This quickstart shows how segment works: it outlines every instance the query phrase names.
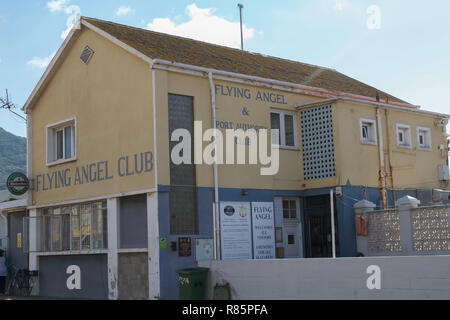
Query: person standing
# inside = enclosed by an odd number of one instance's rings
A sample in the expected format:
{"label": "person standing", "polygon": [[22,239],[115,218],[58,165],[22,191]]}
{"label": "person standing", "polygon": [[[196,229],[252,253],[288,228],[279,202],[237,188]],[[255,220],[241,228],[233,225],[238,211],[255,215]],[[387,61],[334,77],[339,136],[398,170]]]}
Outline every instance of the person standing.
{"label": "person standing", "polygon": [[0,250],[0,294],[5,294],[5,289],[6,279],[8,275],[6,264],[5,252],[1,249]]}

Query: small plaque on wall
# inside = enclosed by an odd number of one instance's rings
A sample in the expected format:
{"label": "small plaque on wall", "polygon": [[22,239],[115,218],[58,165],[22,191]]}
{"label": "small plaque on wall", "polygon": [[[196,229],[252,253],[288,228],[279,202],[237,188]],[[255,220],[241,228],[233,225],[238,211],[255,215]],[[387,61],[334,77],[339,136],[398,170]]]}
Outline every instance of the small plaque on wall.
{"label": "small plaque on wall", "polygon": [[210,238],[206,238],[208,239],[197,239],[195,240],[196,244],[195,251],[195,260],[198,261],[213,260],[214,256],[214,240]]}
{"label": "small plaque on wall", "polygon": [[178,247],[179,256],[182,257],[187,257],[192,255],[191,238],[189,237],[181,237],[179,238],[178,239]]}

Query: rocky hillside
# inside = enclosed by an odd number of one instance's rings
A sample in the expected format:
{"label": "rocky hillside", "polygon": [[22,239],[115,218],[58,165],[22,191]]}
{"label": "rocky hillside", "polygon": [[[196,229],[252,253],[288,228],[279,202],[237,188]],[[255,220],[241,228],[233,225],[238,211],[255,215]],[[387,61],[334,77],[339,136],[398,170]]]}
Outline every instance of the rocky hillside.
{"label": "rocky hillside", "polygon": [[26,138],[20,137],[10,133],[6,131],[2,128],[0,128],[0,190],[6,189],[6,180],[10,173],[17,172],[17,171],[21,172],[26,173]]}

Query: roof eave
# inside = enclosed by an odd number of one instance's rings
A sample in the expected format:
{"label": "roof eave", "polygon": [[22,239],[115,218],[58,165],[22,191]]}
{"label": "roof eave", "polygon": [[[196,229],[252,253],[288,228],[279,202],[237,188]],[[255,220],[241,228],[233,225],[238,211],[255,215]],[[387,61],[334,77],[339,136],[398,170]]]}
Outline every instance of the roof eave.
{"label": "roof eave", "polygon": [[299,104],[295,105],[296,109],[298,110],[331,104],[342,101],[343,102],[347,102],[377,107],[393,109],[409,112],[424,114],[441,118],[450,119],[450,115],[423,110],[416,108],[416,109],[408,107],[401,106],[379,102],[368,101],[350,97],[338,97],[322,100],[316,101],[309,103],[303,104]]}
{"label": "roof eave", "polygon": [[[228,77],[234,78],[235,77],[247,80],[261,81],[276,85],[305,90],[313,96],[332,97],[348,97],[351,99],[359,99],[366,102],[375,102],[375,98],[367,97],[344,92],[336,92],[320,88],[306,86],[294,83],[281,81],[267,78],[263,78],[213,69],[158,59],[153,59],[116,38],[110,34],[86,21],[83,17],[78,17],[76,24],[64,41],[60,48],[53,58],[37,85],[29,97],[22,110],[26,113],[34,106],[45,88],[57,70],[60,64],[62,59],[71,47],[81,32],[82,26],[86,27],[103,37],[111,41],[120,47],[144,61],[152,67],[157,64],[184,68],[202,72],[211,72]],[[410,109],[418,109],[421,107],[405,103],[390,101],[389,106],[394,105]]]}

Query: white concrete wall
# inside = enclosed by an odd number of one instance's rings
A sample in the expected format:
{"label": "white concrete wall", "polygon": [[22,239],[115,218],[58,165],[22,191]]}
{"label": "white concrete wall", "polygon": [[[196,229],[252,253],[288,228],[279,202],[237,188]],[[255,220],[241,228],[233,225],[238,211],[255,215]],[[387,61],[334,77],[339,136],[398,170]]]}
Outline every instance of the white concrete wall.
{"label": "white concrete wall", "polygon": [[[297,299],[432,299],[450,299],[450,256],[412,256],[410,257],[369,257],[326,259],[287,259],[265,260],[221,261],[211,261],[201,262],[200,266],[210,268],[207,289],[207,296],[211,298],[215,284],[229,283],[233,300],[257,300],[278,299],[282,300]],[[368,271],[369,266],[378,266],[380,271],[379,281],[380,289],[369,289],[367,285],[374,287],[376,275]]]}

